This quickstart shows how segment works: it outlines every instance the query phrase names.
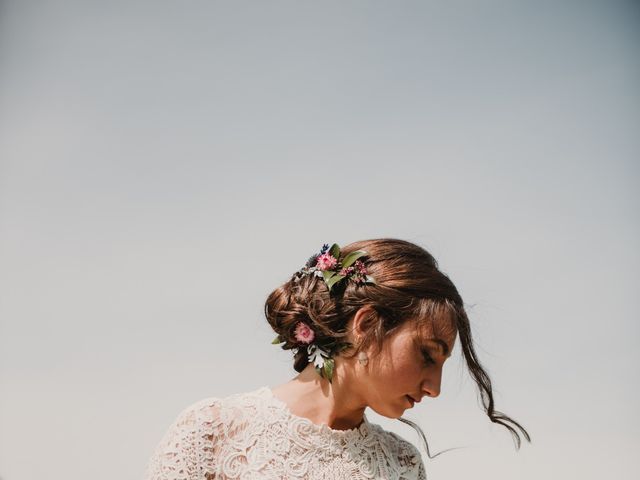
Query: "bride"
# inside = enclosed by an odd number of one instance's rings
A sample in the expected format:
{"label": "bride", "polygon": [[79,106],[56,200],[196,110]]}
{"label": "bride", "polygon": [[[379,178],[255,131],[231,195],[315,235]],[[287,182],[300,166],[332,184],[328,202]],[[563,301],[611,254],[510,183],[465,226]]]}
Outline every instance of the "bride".
{"label": "bride", "polygon": [[294,369],[299,373],[287,383],[221,398],[212,397],[200,400],[181,412],[160,441],[148,464],[145,480],[270,479],[426,479],[425,468],[417,448],[396,434],[368,421],[365,412],[367,407],[384,416],[407,422],[425,438],[417,425],[400,417],[425,397],[436,397],[440,392],[442,369],[458,338],[470,374],[477,385],[488,419],[507,428],[519,448],[522,437],[531,440],[524,427],[495,409],[490,379],[477,359],[462,299],[452,281],[438,269],[435,259],[420,246],[397,239],[376,239],[353,243],[341,249],[337,244],[326,245],[286,282],[271,293],[265,303],[265,316],[277,335],[273,343],[293,352]]}

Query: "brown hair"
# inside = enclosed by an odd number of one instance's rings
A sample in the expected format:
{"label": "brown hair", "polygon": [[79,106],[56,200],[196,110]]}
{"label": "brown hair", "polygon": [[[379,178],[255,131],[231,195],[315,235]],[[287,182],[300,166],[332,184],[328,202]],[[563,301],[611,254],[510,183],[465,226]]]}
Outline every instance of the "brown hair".
{"label": "brown hair", "polygon": [[[359,285],[349,281],[339,282],[330,293],[322,279],[313,275],[308,275],[296,281],[294,276],[287,282],[273,291],[265,301],[265,315],[272,328],[285,342],[282,348],[295,348],[294,330],[299,320],[309,324],[316,334],[317,342],[321,343],[346,337],[346,324],[362,306],[372,306],[372,314],[367,318],[368,332],[363,342],[352,352],[353,356],[362,347],[372,342],[380,348],[386,334],[410,319],[423,318],[434,320],[438,318],[446,319],[447,323],[455,327],[458,333],[463,355],[470,373],[478,388],[483,407],[490,420],[505,427],[511,434],[518,449],[521,444],[520,433],[530,442],[530,435],[519,423],[495,409],[491,380],[478,360],[474,347],[469,321],[460,295],[451,280],[439,270],[435,258],[424,249],[410,242],[397,239],[384,238],[354,242],[342,248],[342,256],[357,250],[364,250],[369,254],[363,259],[369,273],[375,280],[375,284]],[[308,362],[306,353],[302,349],[294,356],[294,369],[299,372],[305,368]],[[412,422],[401,419],[415,428],[424,440],[424,433]]]}

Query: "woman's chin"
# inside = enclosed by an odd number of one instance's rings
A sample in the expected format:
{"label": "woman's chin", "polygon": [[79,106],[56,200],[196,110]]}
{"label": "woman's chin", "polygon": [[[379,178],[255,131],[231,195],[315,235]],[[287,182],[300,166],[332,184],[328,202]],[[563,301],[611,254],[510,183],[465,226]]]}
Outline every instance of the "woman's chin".
{"label": "woman's chin", "polygon": [[404,413],[408,407],[399,403],[394,405],[385,405],[384,408],[378,408],[370,405],[369,407],[378,414],[387,418],[393,419],[397,419],[401,417]]}

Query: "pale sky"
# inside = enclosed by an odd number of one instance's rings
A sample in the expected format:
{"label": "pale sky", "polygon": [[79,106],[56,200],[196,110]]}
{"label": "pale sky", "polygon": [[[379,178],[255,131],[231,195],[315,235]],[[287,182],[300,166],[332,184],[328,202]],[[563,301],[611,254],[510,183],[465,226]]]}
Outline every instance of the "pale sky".
{"label": "pale sky", "polygon": [[[456,348],[445,370],[442,394],[406,413],[424,429],[434,450],[462,447],[425,463],[429,479],[490,478],[497,480],[637,478],[640,441],[640,317],[637,304],[639,272],[640,10],[632,1],[401,1],[106,1],[4,1],[0,5],[0,480],[140,479],[154,446],[180,411],[199,399],[274,386],[294,376],[290,355],[269,344],[274,335],[261,312],[266,297],[324,244],[389,236],[414,241],[431,252],[459,289],[467,305],[480,356],[495,383],[497,407],[526,425],[534,440],[516,454],[507,431],[487,421]],[[419,445],[419,439],[408,426],[370,414],[370,418]]]}

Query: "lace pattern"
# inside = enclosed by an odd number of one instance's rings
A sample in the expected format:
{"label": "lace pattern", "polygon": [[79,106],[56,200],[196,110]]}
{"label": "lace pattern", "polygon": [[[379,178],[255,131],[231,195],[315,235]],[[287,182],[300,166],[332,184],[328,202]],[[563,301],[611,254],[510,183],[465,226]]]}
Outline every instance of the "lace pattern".
{"label": "lace pattern", "polygon": [[326,425],[317,425],[305,418],[293,415],[284,403],[275,397],[267,386],[252,392],[232,395],[223,399],[209,398],[198,401],[181,412],[163,436],[149,461],[145,475],[145,480],[310,479],[350,479],[359,480],[372,479],[425,480],[426,476],[419,452],[414,446],[397,435],[369,422],[366,417],[359,427],[349,430],[334,430]]}

